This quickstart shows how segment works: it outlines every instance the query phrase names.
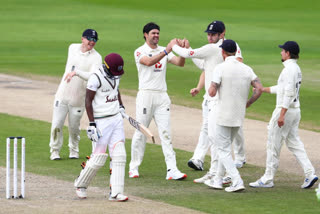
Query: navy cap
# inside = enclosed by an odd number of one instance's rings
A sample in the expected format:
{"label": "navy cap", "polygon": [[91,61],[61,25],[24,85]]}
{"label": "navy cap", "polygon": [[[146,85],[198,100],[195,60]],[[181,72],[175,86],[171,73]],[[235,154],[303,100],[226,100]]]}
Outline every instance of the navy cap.
{"label": "navy cap", "polygon": [[220,44],[220,46],[223,50],[227,52],[232,53],[236,52],[237,48],[235,41],[231,40],[224,40],[221,46]]}
{"label": "navy cap", "polygon": [[288,51],[293,54],[298,55],[300,51],[299,45],[294,41],[289,41],[285,42],[283,45],[279,45],[279,48],[281,48],[287,51]]}
{"label": "navy cap", "polygon": [[87,29],[83,32],[82,37],[86,37],[95,38],[97,41],[98,39],[98,34],[95,30],[91,29]]}
{"label": "navy cap", "polygon": [[225,29],[225,26],[223,22],[221,21],[213,21],[213,22],[209,24],[206,31],[204,32],[209,33],[214,33],[212,34],[219,33],[223,33]]}

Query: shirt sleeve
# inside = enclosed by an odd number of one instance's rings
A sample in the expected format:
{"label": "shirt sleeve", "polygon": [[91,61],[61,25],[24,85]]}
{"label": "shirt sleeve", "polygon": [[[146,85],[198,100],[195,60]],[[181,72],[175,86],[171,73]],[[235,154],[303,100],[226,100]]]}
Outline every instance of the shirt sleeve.
{"label": "shirt sleeve", "polygon": [[134,53],[134,55],[136,63],[140,63],[141,58],[145,56],[148,56],[141,51],[142,50],[137,49]]}
{"label": "shirt sleeve", "polygon": [[276,84],[275,86],[271,86],[270,89],[270,93],[273,94],[277,94],[278,87]]}
{"label": "shirt sleeve", "polygon": [[221,49],[218,45],[211,44],[207,44],[207,45],[200,47],[202,48],[194,49],[189,49],[183,48],[177,45],[174,45],[173,47],[173,51],[179,55],[185,58],[196,58],[203,59],[213,54],[217,53],[222,50]]}
{"label": "shirt sleeve", "polygon": [[98,74],[93,73],[89,78],[87,84],[87,89],[91,90],[92,91],[97,91],[100,86],[101,86],[101,82],[98,76],[96,75]]}
{"label": "shirt sleeve", "polygon": [[213,70],[212,76],[212,80],[211,81],[215,83],[220,84],[221,82],[222,74],[221,76],[222,72],[221,74],[221,69],[219,69],[219,66],[215,66],[217,67]]}
{"label": "shirt sleeve", "polygon": [[204,59],[202,59],[192,58],[193,63],[201,70],[204,71]]}
{"label": "shirt sleeve", "polygon": [[102,59],[101,55],[99,54],[94,58],[94,62],[91,65],[89,71],[90,72],[83,71],[76,68],[75,69],[76,75],[83,79],[83,80],[87,81],[92,73],[101,65]]}
{"label": "shirt sleeve", "polygon": [[285,71],[285,79],[284,92],[283,107],[288,109],[292,101],[295,94],[295,83],[294,72],[289,72],[289,71],[287,68]]}
{"label": "shirt sleeve", "polygon": [[235,56],[236,58],[240,58],[243,59],[242,55],[241,50],[238,44],[236,42],[237,48],[237,50]]}

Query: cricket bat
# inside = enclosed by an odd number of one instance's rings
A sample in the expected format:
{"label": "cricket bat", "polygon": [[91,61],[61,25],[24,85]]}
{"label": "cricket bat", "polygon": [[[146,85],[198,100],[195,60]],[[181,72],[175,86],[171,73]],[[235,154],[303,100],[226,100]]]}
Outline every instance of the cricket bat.
{"label": "cricket bat", "polygon": [[122,116],[128,120],[131,125],[139,131],[143,133],[146,137],[150,137],[151,138],[153,143],[155,143],[155,139],[154,136],[150,130],[142,124],[137,121],[123,112],[121,112]]}

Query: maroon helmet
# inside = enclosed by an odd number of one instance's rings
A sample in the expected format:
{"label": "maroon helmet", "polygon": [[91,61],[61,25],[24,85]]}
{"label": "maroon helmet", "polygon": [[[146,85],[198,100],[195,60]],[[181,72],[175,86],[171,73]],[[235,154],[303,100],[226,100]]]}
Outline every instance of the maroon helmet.
{"label": "maroon helmet", "polygon": [[106,56],[104,60],[104,64],[106,68],[105,70],[109,77],[112,78],[118,78],[125,73],[124,72],[123,68],[124,64],[123,58],[118,54],[116,53],[111,53]]}

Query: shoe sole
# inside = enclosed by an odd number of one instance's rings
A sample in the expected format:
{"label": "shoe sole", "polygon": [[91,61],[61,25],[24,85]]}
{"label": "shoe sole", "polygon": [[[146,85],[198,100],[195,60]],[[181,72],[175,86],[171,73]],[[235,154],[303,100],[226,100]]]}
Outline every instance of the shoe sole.
{"label": "shoe sole", "polygon": [[315,184],[313,183],[316,183],[318,179],[318,177],[315,177],[310,183],[309,185],[303,188],[303,189],[307,189],[310,188]]}
{"label": "shoe sole", "polygon": [[113,199],[109,199],[109,201],[114,202],[123,202],[128,201],[128,197],[125,199],[121,200]]}
{"label": "shoe sole", "polygon": [[61,160],[61,158],[53,158],[55,159],[50,159],[53,160]]}
{"label": "shoe sole", "polygon": [[187,176],[185,173],[181,178],[175,179],[173,179],[173,177],[166,178],[166,180],[182,180],[188,177]]}
{"label": "shoe sole", "polygon": [[193,169],[199,171],[203,171],[203,169],[202,168],[198,168],[192,161],[188,161],[188,166]]}
{"label": "shoe sole", "polygon": [[227,191],[226,189],[226,192],[240,192],[245,190],[245,188],[241,188],[233,191]]}
{"label": "shoe sole", "polygon": [[69,159],[80,159],[77,157],[69,157]]}
{"label": "shoe sole", "polygon": [[255,188],[273,188],[274,186],[275,185],[269,186],[254,186],[249,184],[250,187]]}
{"label": "shoe sole", "polygon": [[139,178],[139,176],[137,175],[133,176],[129,176],[129,178]]}

